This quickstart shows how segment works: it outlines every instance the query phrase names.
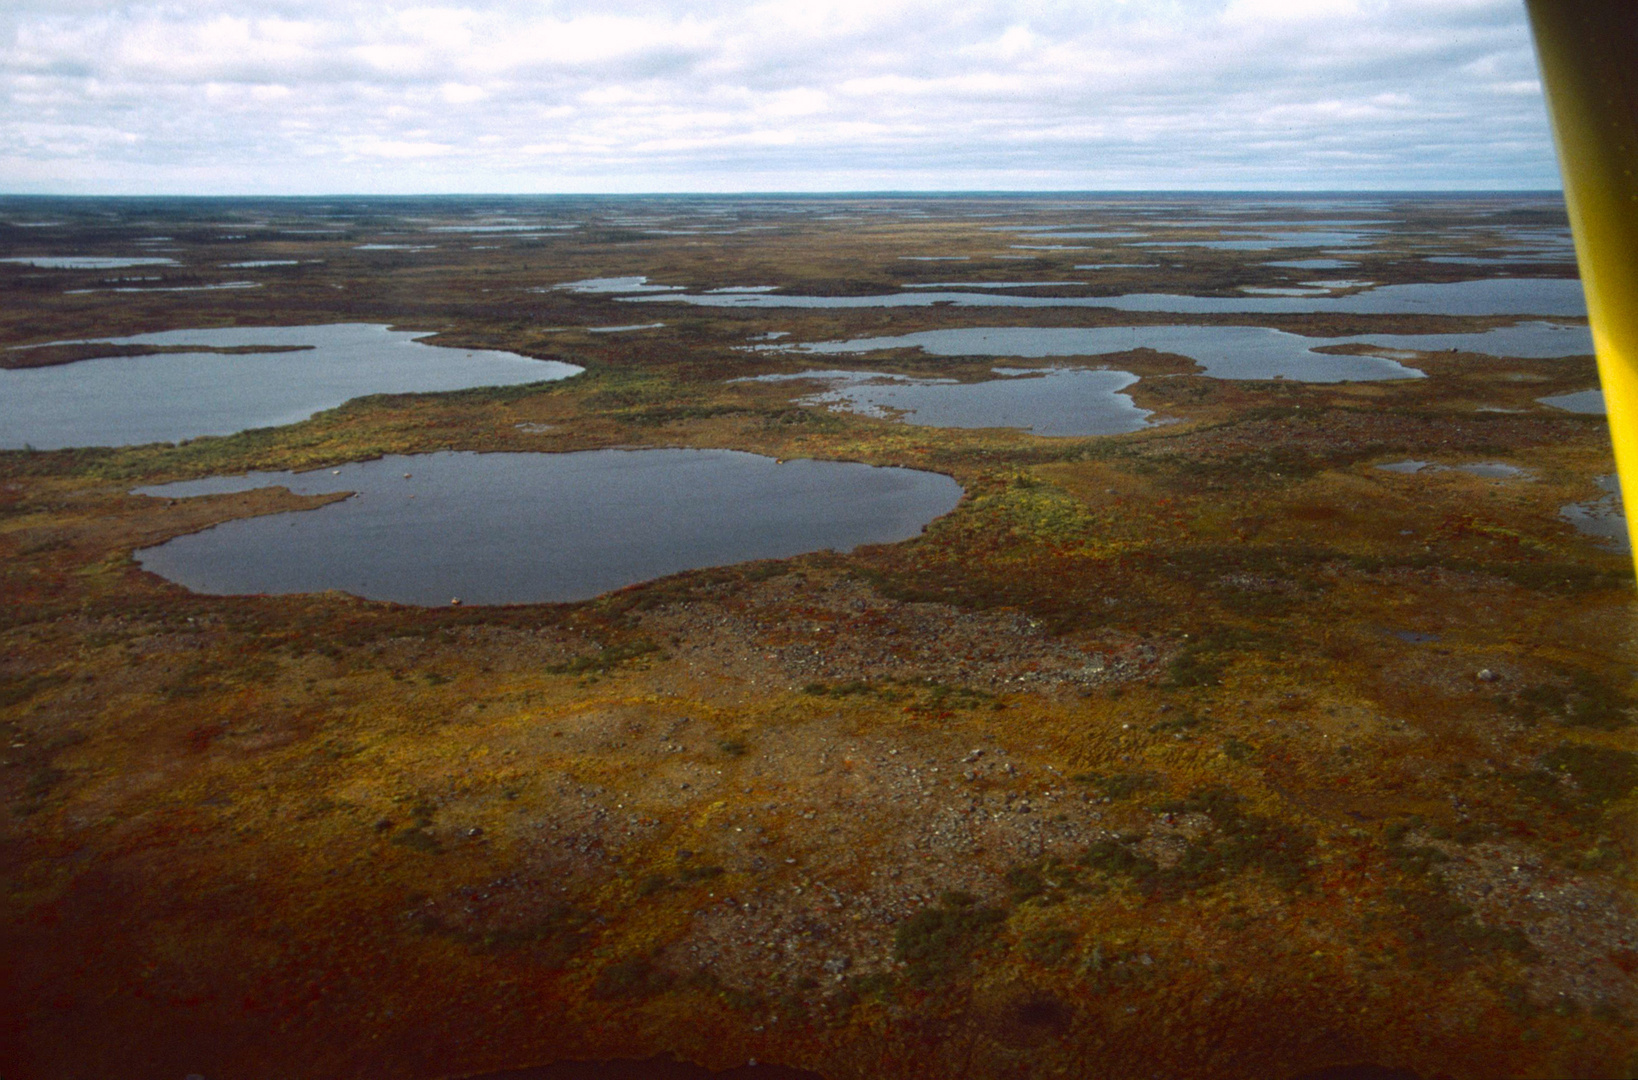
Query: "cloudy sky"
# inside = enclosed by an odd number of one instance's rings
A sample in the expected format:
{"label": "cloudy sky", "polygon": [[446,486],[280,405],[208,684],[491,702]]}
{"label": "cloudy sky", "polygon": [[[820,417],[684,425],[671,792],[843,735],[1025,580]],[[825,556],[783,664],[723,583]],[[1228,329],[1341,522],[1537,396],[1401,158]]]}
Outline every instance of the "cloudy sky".
{"label": "cloudy sky", "polygon": [[4,0],[0,23],[0,191],[95,193],[355,193],[934,189],[1547,188],[1559,183],[1521,0],[494,0],[420,4],[406,0]]}

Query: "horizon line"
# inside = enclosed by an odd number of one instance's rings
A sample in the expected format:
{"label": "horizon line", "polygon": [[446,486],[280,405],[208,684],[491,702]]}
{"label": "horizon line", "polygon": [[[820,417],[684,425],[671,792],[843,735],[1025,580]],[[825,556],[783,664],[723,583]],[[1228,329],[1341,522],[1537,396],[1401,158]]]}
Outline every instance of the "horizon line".
{"label": "horizon line", "polygon": [[814,190],[747,189],[735,191],[659,190],[638,192],[586,191],[535,192],[469,191],[377,193],[343,191],[311,193],[132,193],[0,192],[0,200],[160,200],[164,199],[277,200],[324,199],[435,199],[468,198],[516,199],[583,198],[838,198],[843,197],[906,198],[1124,196],[1268,196],[1291,197],[1476,196],[1563,195],[1563,187],[1466,188],[1245,188],[1124,188],[1008,189],[1004,188],[936,189],[899,188]]}

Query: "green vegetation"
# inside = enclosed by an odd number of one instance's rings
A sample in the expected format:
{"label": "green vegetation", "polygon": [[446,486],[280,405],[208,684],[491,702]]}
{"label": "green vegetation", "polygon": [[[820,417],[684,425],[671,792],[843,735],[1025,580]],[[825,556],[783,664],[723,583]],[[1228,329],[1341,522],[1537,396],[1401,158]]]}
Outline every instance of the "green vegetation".
{"label": "green vegetation", "polygon": [[1209,687],[1217,685],[1223,673],[1243,653],[1261,652],[1278,658],[1281,649],[1278,640],[1268,632],[1234,627],[1214,627],[1195,636],[1176,653],[1163,685],[1173,688]]}
{"label": "green vegetation", "polygon": [[1087,773],[1077,774],[1071,777],[1072,781],[1093,786],[1106,797],[1112,800],[1121,800],[1143,791],[1153,789],[1159,785],[1159,777],[1153,773],[1117,773],[1105,776],[1097,773]]}
{"label": "green vegetation", "polygon": [[558,664],[548,665],[545,669],[554,674],[585,675],[605,674],[618,667],[658,653],[660,647],[651,640],[639,637],[607,645],[595,653]]}
{"label": "green vegetation", "polygon": [[1162,868],[1156,859],[1137,850],[1137,838],[1120,838],[1101,841],[1089,847],[1082,860],[1084,866],[1110,876],[1127,878],[1139,890],[1165,900],[1217,885],[1249,871],[1258,871],[1286,890],[1305,888],[1313,837],[1294,824],[1243,811],[1240,797],[1222,788],[1204,788],[1185,798],[1162,805],[1159,810],[1179,814],[1205,814],[1213,828],[1187,843],[1175,865]]}
{"label": "green vegetation", "polygon": [[922,909],[903,923],[894,934],[894,957],[907,965],[908,978],[920,984],[929,984],[949,979],[965,971],[975,954],[993,941],[1008,914],[1002,909],[981,905],[968,893],[946,892],[936,906]]}
{"label": "green vegetation", "polygon": [[656,963],[650,956],[625,958],[611,963],[599,971],[591,987],[591,994],[595,999],[604,1000],[627,998],[648,998],[664,993],[677,984],[676,976]]}
{"label": "green vegetation", "polygon": [[1616,730],[1631,723],[1634,704],[1629,698],[1604,681],[1583,669],[1569,672],[1567,685],[1544,683],[1527,686],[1518,692],[1518,712],[1530,719],[1545,718],[1569,725],[1607,731]]}

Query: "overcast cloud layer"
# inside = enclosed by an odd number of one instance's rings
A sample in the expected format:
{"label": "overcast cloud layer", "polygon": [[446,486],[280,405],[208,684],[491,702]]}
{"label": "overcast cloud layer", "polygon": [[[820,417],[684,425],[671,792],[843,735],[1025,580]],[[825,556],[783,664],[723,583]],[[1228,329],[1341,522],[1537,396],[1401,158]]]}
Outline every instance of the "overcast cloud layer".
{"label": "overcast cloud layer", "polygon": [[846,0],[626,2],[622,0],[483,0],[439,6],[341,0],[187,0],[151,4],[82,0],[5,0],[0,22],[0,191],[102,193],[322,193],[939,189],[1556,188],[1558,179],[1521,0],[1087,0],[1059,3]]}

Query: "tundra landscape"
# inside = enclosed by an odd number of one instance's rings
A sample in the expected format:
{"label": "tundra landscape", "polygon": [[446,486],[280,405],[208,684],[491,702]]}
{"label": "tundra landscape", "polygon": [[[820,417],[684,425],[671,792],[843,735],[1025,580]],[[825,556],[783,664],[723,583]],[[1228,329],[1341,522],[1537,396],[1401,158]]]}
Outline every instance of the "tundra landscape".
{"label": "tundra landscape", "polygon": [[1638,1048],[1638,796],[1632,563],[1563,203],[1559,195],[0,199],[0,1076],[459,1078],[601,1060],[664,1076],[672,1059],[752,1077],[1292,1077],[1352,1064],[1430,1077],[1634,1075]]}

